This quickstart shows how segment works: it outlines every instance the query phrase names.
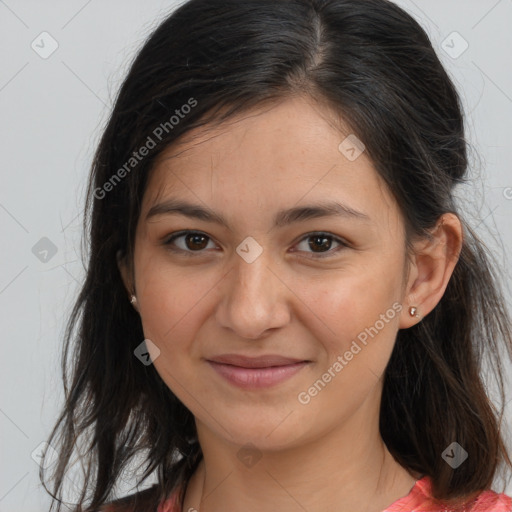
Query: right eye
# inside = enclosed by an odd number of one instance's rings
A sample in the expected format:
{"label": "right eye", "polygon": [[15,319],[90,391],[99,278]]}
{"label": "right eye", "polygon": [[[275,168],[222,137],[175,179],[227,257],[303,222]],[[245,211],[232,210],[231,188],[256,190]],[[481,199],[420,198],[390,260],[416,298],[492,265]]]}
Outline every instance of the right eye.
{"label": "right eye", "polygon": [[[188,230],[184,230],[176,233],[171,234],[171,236],[165,240],[164,245],[168,246],[171,251],[181,253],[188,256],[192,256],[195,253],[202,253],[207,246],[208,240],[212,240],[209,236],[201,232]],[[175,242],[179,240],[179,243]]]}

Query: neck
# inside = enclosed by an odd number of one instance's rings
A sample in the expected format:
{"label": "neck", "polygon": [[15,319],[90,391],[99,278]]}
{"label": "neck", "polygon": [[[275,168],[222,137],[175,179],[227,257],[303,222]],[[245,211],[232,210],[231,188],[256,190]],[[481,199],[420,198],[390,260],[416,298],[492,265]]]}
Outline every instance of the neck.
{"label": "neck", "polygon": [[203,459],[189,482],[183,510],[195,509],[200,512],[233,512],[241,510],[248,512],[258,512],[276,509],[285,512],[295,512],[301,509],[311,512],[323,512],[327,510],[335,510],[357,512],[380,512],[395,501],[409,493],[419,475],[409,473],[396,462],[383,442],[378,431],[378,417],[371,429],[357,420],[357,414],[350,423],[307,442],[287,449],[258,451],[256,457],[244,464],[237,456],[241,445],[234,445],[217,436],[202,424],[198,424],[198,432],[203,454]]}

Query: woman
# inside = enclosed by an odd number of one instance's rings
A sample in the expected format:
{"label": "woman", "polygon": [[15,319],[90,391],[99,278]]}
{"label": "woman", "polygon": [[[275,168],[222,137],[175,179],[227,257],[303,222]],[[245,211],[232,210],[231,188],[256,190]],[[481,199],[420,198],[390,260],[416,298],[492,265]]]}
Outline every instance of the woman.
{"label": "woman", "polygon": [[[189,511],[344,510],[374,512],[463,510],[511,511],[512,498],[490,489],[499,466],[512,466],[501,432],[501,415],[490,402],[480,374],[481,361],[490,356],[503,400],[501,351],[512,357],[510,323],[488,252],[459,214],[452,194],[468,172],[460,98],[422,28],[405,12],[386,0],[189,0],[161,23],[142,48],[124,81],[93,163],[88,197],[90,253],[87,276],[68,326],[63,378],[68,382],[66,405],[49,442],[61,441],[53,488],[57,511],[73,453],[79,449],[86,473],[77,510]],[[118,501],[112,497],[127,465],[143,459],[133,480],[139,486],[155,473],[158,483]],[[76,337],[71,376],[65,365]]]}

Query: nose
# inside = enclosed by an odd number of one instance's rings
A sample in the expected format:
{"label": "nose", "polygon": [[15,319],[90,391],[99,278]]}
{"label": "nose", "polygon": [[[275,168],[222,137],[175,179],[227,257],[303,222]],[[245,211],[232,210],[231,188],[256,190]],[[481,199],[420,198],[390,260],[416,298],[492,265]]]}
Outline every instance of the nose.
{"label": "nose", "polygon": [[238,337],[250,339],[258,339],[265,336],[270,331],[284,326],[290,321],[289,300],[291,292],[280,277],[278,270],[264,250],[261,255],[253,262],[249,263],[235,253],[233,265],[220,284],[220,295],[221,299],[216,310],[216,320],[222,327],[232,330]]}

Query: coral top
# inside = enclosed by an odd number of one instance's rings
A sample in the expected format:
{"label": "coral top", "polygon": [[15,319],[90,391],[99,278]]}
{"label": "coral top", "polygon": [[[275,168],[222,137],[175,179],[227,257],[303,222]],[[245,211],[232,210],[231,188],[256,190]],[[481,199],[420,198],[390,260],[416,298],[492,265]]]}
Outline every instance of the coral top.
{"label": "coral top", "polygon": [[[431,495],[431,484],[429,476],[426,476],[416,481],[408,495],[399,499],[387,507],[383,512],[449,512],[453,509],[448,509],[437,504]],[[462,512],[512,512],[512,498],[503,493],[499,494],[491,490],[487,490],[482,492],[471,504],[468,508],[462,509]],[[177,491],[172,496],[158,507],[158,512],[188,512],[182,511],[177,499]]]}

